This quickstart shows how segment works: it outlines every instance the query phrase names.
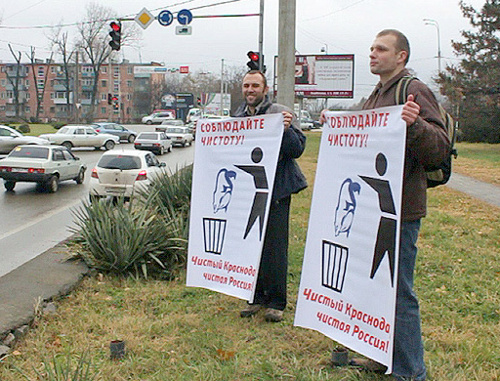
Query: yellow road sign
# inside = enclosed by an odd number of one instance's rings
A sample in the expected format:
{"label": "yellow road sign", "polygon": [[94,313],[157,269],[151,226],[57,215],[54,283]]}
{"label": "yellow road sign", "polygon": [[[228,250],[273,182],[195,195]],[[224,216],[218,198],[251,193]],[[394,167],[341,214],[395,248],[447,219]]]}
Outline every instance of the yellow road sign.
{"label": "yellow road sign", "polygon": [[144,8],[136,15],[135,20],[143,29],[146,29],[155,19],[155,17],[145,8]]}

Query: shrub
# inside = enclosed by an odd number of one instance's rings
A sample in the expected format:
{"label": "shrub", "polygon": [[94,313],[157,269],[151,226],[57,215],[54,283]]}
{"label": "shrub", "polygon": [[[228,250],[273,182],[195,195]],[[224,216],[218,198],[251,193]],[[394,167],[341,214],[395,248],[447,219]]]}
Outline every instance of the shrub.
{"label": "shrub", "polygon": [[55,121],[51,122],[51,124],[54,128],[58,130],[59,129],[65,125],[67,124],[67,123],[59,121]]}
{"label": "shrub", "polygon": [[76,255],[82,258],[89,267],[102,271],[148,277],[153,276],[170,277],[186,259],[192,171],[192,166],[179,170],[174,174],[162,176],[154,180],[148,192],[141,192],[127,204],[120,199],[111,206],[109,201],[101,200],[90,203],[84,202],[82,206],[73,212],[77,227],[71,230],[78,234],[75,242],[80,245]]}
{"label": "shrub", "polygon": [[22,133],[29,133],[31,131],[29,125],[27,124],[23,124],[19,126],[18,126],[17,130],[21,132]]}

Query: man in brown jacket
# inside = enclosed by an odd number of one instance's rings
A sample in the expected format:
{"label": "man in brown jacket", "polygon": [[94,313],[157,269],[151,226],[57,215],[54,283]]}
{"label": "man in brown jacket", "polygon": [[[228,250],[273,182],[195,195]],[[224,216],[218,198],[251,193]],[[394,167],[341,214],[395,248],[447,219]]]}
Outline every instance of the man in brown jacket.
{"label": "man in brown jacket", "polygon": [[[406,102],[403,106],[402,119],[406,122],[407,130],[402,202],[402,215],[398,275],[393,362],[393,375],[396,380],[412,380],[421,381],[426,379],[426,369],[424,364],[418,300],[413,290],[413,276],[417,252],[417,241],[421,220],[426,214],[426,193],[427,185],[425,168],[442,162],[449,152],[450,144],[439,110],[437,100],[429,88],[417,79],[409,83]],[[411,52],[407,38],[400,31],[388,29],[378,33],[370,49],[370,71],[377,76],[381,79],[363,107],[365,109],[396,105],[396,87],[400,79],[410,72],[405,68]],[[372,370],[379,368],[371,360],[353,359],[352,365],[363,365]]]}

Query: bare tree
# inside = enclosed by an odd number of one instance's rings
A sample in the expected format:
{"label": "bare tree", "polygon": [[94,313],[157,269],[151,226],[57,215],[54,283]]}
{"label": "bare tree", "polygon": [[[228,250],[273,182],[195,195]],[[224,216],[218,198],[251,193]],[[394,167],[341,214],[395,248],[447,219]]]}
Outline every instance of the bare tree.
{"label": "bare tree", "polygon": [[73,77],[75,82],[78,78],[77,73],[72,73],[72,68],[74,67],[71,63],[72,58],[75,54],[76,50],[75,48],[70,48],[68,41],[68,32],[61,33],[61,29],[55,31],[53,35],[48,37],[52,46],[56,51],[62,58],[62,67],[64,78],[64,85],[66,96],[65,95],[68,114],[71,115],[72,104],[71,99],[72,86],[71,85],[71,78]]}
{"label": "bare tree", "polygon": [[47,83],[46,78],[47,80],[49,70],[52,63],[53,52],[48,61],[48,65],[43,68],[47,70],[47,73],[44,73],[44,78],[43,82],[39,82],[38,79],[39,74],[36,68],[37,62],[35,55],[35,48],[31,47],[30,55],[27,56],[31,63],[32,75],[33,80],[35,89],[36,97],[36,106],[35,121],[38,122],[39,120],[40,110],[43,103],[43,100]]}
{"label": "bare tree", "polygon": [[12,87],[15,111],[15,117],[16,119],[20,118],[19,112],[20,106],[19,102],[20,94],[21,68],[22,70],[21,59],[21,52],[17,52],[17,56],[12,47],[11,44],[8,44],[10,50],[16,62],[15,67],[15,74],[14,76],[7,74],[7,78]]}

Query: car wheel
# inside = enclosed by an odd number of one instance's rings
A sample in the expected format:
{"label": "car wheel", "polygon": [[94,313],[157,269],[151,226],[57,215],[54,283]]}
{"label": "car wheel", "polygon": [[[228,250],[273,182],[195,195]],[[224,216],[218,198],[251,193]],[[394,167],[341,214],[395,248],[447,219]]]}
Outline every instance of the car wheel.
{"label": "car wheel", "polygon": [[63,142],[62,144],[60,144],[69,150],[71,150],[73,146],[73,144],[71,142],[67,141]]}
{"label": "car wheel", "polygon": [[187,139],[183,144],[183,147],[187,147],[188,145]]}
{"label": "car wheel", "polygon": [[164,155],[165,151],[164,153],[164,148],[162,145],[158,151],[159,155]]}
{"label": "car wheel", "polygon": [[134,142],[136,138],[136,136],[134,135],[129,135],[128,140],[129,143],[134,143]]}
{"label": "car wheel", "polygon": [[82,167],[79,172],[77,178],[76,176],[75,180],[77,184],[82,184],[84,181],[85,175],[85,171]]}
{"label": "car wheel", "polygon": [[168,148],[168,152],[171,152],[172,150],[172,146],[169,146]]}
{"label": "car wheel", "polygon": [[4,185],[6,190],[9,191],[9,192],[14,190],[15,186],[15,181],[5,181]]}
{"label": "car wheel", "polygon": [[153,123],[151,122],[153,121],[150,120],[146,121],[147,126],[148,125],[151,125]]}
{"label": "car wheel", "polygon": [[112,140],[108,140],[104,145],[105,150],[112,150],[114,148],[115,144]]}
{"label": "car wheel", "polygon": [[45,186],[47,190],[49,193],[53,193],[57,192],[58,188],[58,177],[54,175],[48,179],[48,180]]}

